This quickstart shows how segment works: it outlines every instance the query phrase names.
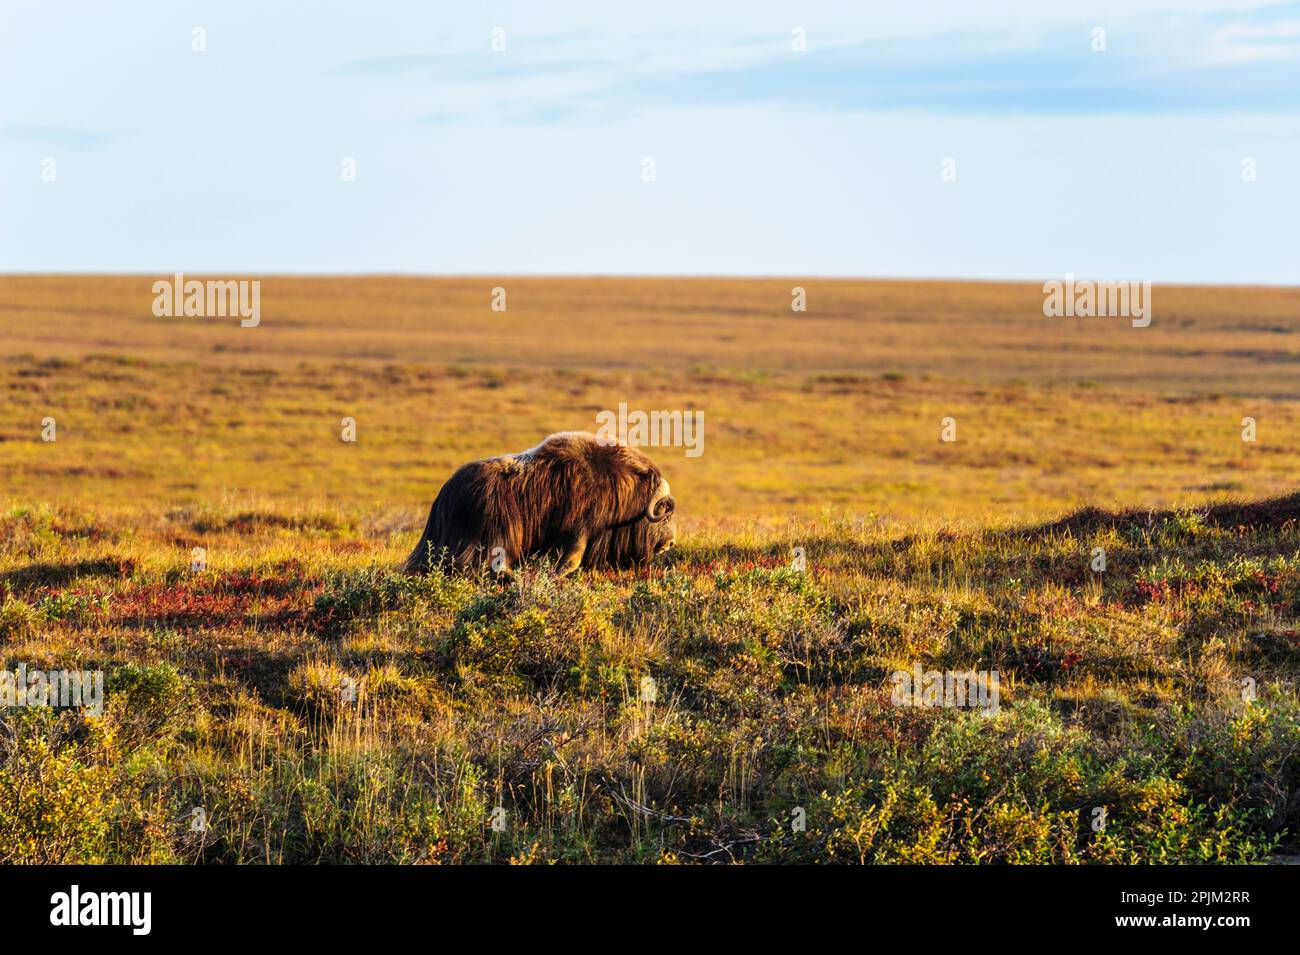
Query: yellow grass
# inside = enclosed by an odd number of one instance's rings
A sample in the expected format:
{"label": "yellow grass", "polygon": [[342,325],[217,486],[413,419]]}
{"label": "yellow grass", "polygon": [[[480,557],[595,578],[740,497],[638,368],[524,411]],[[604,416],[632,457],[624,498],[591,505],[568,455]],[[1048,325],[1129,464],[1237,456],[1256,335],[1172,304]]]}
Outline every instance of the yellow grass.
{"label": "yellow grass", "polygon": [[[105,712],[42,708],[0,712],[0,862],[471,862],[478,861],[1253,862],[1296,851],[1300,571],[1296,372],[1300,291],[1156,288],[1152,327],[1134,330],[1124,319],[1045,319],[1038,285],[822,281],[266,278],[257,329],[232,319],[154,318],[150,277],[0,277],[0,649],[5,666],[103,672]],[[704,454],[652,447],[679,501],[680,545],[649,570],[559,578],[530,566],[514,581],[396,573],[442,480],[463,460],[527,447],[552,430],[595,428],[598,412],[619,407],[705,412]],[[999,712],[898,703],[893,680],[914,668],[999,674]],[[1281,499],[1204,513],[1163,510],[1224,497]],[[1088,503],[1109,507],[1045,525],[996,529],[1071,512]],[[807,289],[809,312],[789,311],[791,286]],[[496,285],[507,288],[508,312],[488,308]],[[1258,441],[1241,440],[1245,416],[1257,419]],[[940,441],[943,418],[956,419],[956,442]],[[343,418],[355,418],[358,441],[341,441]],[[1089,823],[1098,805],[1109,812],[1104,833]]]}
{"label": "yellow grass", "polygon": [[[1152,325],[1138,330],[1123,319],[1043,317],[1041,287],[1024,284],[804,280],[303,278],[264,278],[261,326],[245,329],[234,319],[154,318],[151,276],[13,276],[0,278],[0,374],[10,410],[0,425],[0,495],[118,509],[161,509],[210,501],[386,511],[405,526],[414,525],[449,469],[467,459],[527,447],[552,430],[595,428],[597,411],[618,407],[704,411],[704,455],[688,459],[679,447],[652,450],[674,483],[684,526],[766,524],[831,512],[905,524],[974,517],[993,524],[1059,513],[1080,504],[1159,506],[1274,494],[1296,486],[1300,290],[1156,287]],[[790,288],[807,289],[808,312],[790,311]],[[1258,442],[1240,440],[1245,415],[1258,420]],[[941,420],[957,419],[957,442],[940,442]],[[339,439],[344,416],[357,420],[358,442]],[[57,442],[40,441],[42,418],[57,420]],[[508,312],[489,308],[496,285],[507,290]]]}

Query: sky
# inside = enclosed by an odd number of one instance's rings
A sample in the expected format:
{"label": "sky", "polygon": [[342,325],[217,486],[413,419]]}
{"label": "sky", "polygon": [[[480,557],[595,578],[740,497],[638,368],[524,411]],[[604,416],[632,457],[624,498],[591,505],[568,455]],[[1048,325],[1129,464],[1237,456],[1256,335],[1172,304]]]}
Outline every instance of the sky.
{"label": "sky", "polygon": [[1300,284],[1300,3],[1244,0],[910,0],[906,2],[424,2],[79,2],[3,0],[0,24],[0,272],[566,274],[1047,278],[1065,276],[1182,282]]}

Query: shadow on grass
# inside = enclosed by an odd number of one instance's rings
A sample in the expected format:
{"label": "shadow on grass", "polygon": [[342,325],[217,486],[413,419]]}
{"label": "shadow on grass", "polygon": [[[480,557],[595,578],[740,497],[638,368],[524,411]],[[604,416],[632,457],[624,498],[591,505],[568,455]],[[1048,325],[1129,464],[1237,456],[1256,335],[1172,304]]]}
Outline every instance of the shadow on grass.
{"label": "shadow on grass", "polygon": [[1104,528],[1130,525],[1153,526],[1188,513],[1198,514],[1210,527],[1277,527],[1293,521],[1300,521],[1300,492],[1288,495],[1251,502],[1228,502],[1207,507],[1157,510],[1151,509],[1130,509],[1111,511],[1093,507],[1083,509],[1058,520],[1008,532],[1008,536],[1031,537],[1069,532],[1075,534],[1093,532]]}
{"label": "shadow on grass", "polygon": [[[755,544],[716,543],[699,546],[685,546],[672,554],[671,566],[700,568],[718,564],[776,568],[790,565],[793,545],[804,547],[810,562],[817,556],[846,555],[867,562],[889,562],[894,555],[905,553],[922,544],[975,540],[987,544],[990,554],[1006,554],[993,546],[1001,543],[1028,542],[1064,535],[1083,536],[1110,528],[1134,527],[1153,528],[1191,513],[1199,516],[1208,527],[1263,529],[1300,521],[1300,493],[1253,502],[1228,502],[1207,507],[1174,509],[1130,509],[1111,511],[1090,506],[1050,522],[996,530],[941,530],[932,535],[911,534],[888,540],[870,543],[831,533],[802,535],[792,531],[785,540]],[[996,557],[993,562],[1006,563],[1004,557]]]}
{"label": "shadow on grass", "polygon": [[81,577],[107,576],[122,577],[130,575],[135,569],[135,562],[127,558],[110,557],[90,560],[82,560],[65,563],[41,562],[10,570],[0,575],[0,590],[8,589],[18,591],[42,587],[62,587]]}

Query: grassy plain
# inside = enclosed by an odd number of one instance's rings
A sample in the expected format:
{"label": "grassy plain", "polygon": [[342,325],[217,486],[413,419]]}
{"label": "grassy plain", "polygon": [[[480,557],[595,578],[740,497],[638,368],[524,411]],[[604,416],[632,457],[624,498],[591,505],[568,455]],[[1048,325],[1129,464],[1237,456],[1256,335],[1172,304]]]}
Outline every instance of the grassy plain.
{"label": "grassy plain", "polygon": [[[1300,588],[1300,397],[1300,290],[1156,288],[1152,327],[1134,330],[1122,319],[1048,319],[1037,285],[799,280],[265,278],[258,329],[231,320],[154,318],[150,277],[8,276],[0,287],[0,651],[5,667],[103,669],[109,680],[105,715],[15,707],[0,738],[0,857],[6,861],[1256,861],[1296,848],[1300,803],[1297,611]],[[484,580],[394,575],[442,478],[464,459],[528,447],[549,431],[594,427],[596,412],[619,404],[705,411],[704,455],[653,448],[679,499],[680,548],[651,572],[557,582],[537,572],[506,588]],[[1000,713],[891,705],[891,674],[923,667],[1000,672]],[[791,286],[807,288],[809,312],[789,311]],[[507,289],[508,312],[490,311],[492,287]],[[340,441],[342,418],[357,420],[357,442]],[[946,416],[957,420],[957,441],[939,441]],[[1242,441],[1243,417],[1257,420],[1258,441]],[[207,569],[190,571],[192,548],[206,549]],[[639,699],[644,676],[656,680],[657,700]],[[48,416],[58,440],[40,440]]]}

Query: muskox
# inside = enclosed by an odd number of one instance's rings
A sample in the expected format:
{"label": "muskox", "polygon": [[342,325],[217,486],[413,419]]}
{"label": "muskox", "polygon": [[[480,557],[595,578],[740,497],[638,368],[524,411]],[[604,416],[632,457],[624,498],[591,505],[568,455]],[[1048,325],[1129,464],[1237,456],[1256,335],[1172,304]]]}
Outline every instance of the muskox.
{"label": "muskox", "polygon": [[667,481],[649,456],[635,447],[602,442],[585,431],[552,434],[531,450],[472,462],[461,466],[442,487],[434,500],[423,534],[405,564],[407,572],[418,573],[440,564],[462,571],[486,568],[508,575],[524,558],[557,556],[559,575],[569,574],[579,569],[627,568],[646,564],[675,544],[674,501]]}

